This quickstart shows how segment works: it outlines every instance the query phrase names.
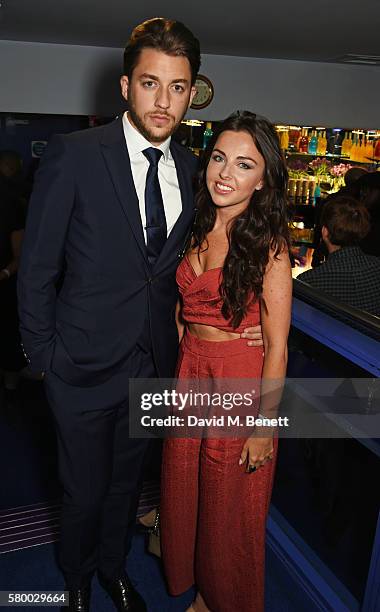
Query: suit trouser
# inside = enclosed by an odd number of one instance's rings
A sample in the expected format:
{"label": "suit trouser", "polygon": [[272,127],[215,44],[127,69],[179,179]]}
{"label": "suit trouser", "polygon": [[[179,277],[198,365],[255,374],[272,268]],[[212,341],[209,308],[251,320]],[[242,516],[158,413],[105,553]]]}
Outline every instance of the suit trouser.
{"label": "suit trouser", "polygon": [[64,489],[61,521],[60,562],[68,588],[75,589],[87,583],[97,568],[105,577],[112,579],[120,577],[124,570],[125,558],[128,552],[135,522],[143,463],[148,445],[148,439],[129,439],[129,421],[128,388],[129,378],[141,377],[146,378],[156,376],[155,367],[150,353],[137,348],[129,360],[130,366],[101,385],[86,388],[68,385],[50,371],[46,375],[45,389],[54,417],[56,425],[60,477]]}

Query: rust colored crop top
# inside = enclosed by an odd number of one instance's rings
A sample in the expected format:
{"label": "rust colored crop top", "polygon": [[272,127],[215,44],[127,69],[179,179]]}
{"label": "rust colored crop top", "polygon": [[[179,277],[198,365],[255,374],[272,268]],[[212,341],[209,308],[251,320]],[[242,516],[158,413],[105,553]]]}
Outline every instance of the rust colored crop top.
{"label": "rust colored crop top", "polygon": [[252,300],[248,307],[247,313],[238,328],[233,328],[230,322],[224,318],[221,311],[222,301],[219,291],[222,268],[213,268],[206,271],[199,275],[197,275],[190,262],[188,257],[185,256],[178,267],[176,275],[176,279],[182,297],[183,305],[182,314],[183,320],[187,323],[208,325],[227,332],[238,333],[242,333],[245,328],[260,324],[260,314],[259,303]]}

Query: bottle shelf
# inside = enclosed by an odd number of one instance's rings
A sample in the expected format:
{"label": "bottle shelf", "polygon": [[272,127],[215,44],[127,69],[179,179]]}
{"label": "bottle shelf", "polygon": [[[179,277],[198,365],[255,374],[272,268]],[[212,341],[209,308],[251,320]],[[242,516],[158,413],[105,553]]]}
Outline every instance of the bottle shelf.
{"label": "bottle shelf", "polygon": [[313,209],[314,212],[317,208],[317,206],[318,205],[309,203],[310,204],[290,202],[290,207],[291,205],[292,209],[298,210],[296,209],[300,208],[302,212],[303,212],[305,208]]}
{"label": "bottle shelf", "polygon": [[367,157],[368,161],[358,161],[352,160],[349,156],[338,154],[330,154],[332,153],[324,154],[313,154],[295,151],[291,150],[287,150],[285,153],[286,157],[293,157],[297,156],[298,157],[310,158],[333,159],[340,159],[348,162],[352,162],[354,164],[362,164],[366,165],[371,164],[377,164],[380,162],[380,158],[368,158]]}

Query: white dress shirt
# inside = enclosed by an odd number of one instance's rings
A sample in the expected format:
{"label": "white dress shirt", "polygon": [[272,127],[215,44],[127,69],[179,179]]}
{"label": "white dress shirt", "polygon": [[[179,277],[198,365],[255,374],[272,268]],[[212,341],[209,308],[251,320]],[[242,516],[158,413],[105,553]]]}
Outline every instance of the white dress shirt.
{"label": "white dress shirt", "polygon": [[[127,117],[128,113],[126,111],[123,116],[123,126],[131,167],[133,179],[139,203],[140,213],[145,241],[146,243],[146,227],[145,195],[146,178],[149,167],[149,162],[142,152],[146,148],[154,146],[131,124]],[[171,139],[170,137],[157,147],[163,152],[158,165],[158,175],[163,201],[167,227],[167,235],[169,235],[179,216],[182,210],[182,204],[176,169],[174,161],[170,151],[170,143]]]}

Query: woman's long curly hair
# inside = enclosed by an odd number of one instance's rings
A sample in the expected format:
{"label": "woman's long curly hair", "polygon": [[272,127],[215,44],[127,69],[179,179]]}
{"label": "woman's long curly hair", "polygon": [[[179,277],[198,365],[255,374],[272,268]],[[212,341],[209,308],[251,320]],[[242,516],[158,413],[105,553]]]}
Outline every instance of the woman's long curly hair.
{"label": "woman's long curly hair", "polygon": [[263,278],[269,259],[270,250],[274,250],[275,258],[290,244],[288,226],[287,199],[287,184],[288,174],[275,129],[267,119],[247,111],[238,111],[222,122],[209,144],[204,154],[198,178],[198,187],[196,197],[197,216],[193,230],[192,249],[198,249],[198,257],[201,250],[208,250],[207,234],[213,229],[216,218],[216,210],[206,184],[206,170],[219,135],[224,131],[245,132],[251,135],[252,139],[265,162],[264,183],[262,189],[254,191],[248,206],[230,222],[228,229],[229,248],[224,263],[220,288],[220,294],[223,301],[222,313],[225,318],[231,321],[232,327],[237,328],[245,315],[253,294],[255,300],[261,299],[263,288]]}

